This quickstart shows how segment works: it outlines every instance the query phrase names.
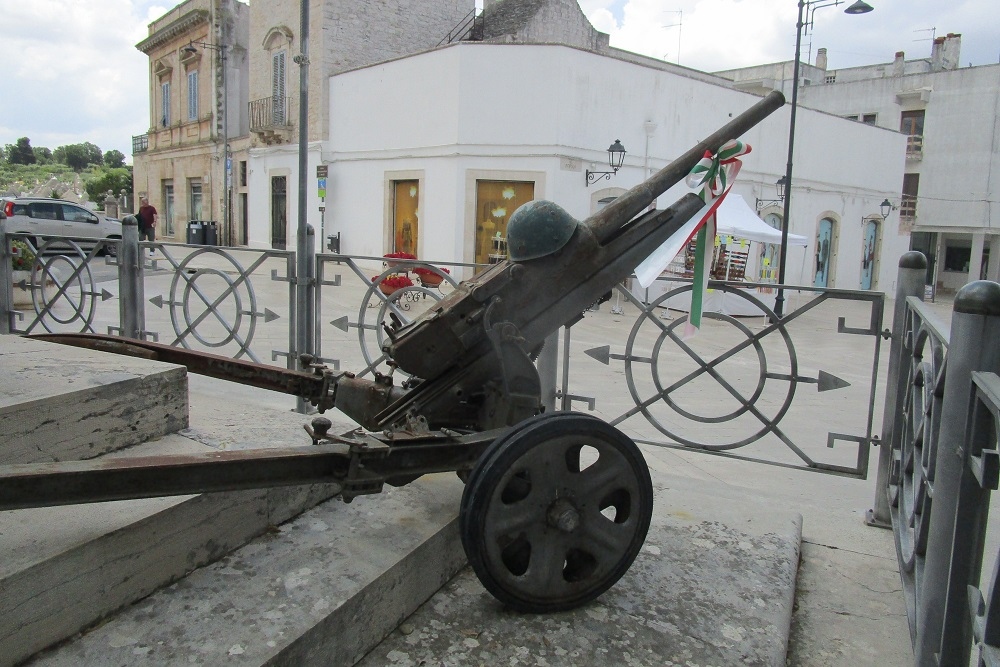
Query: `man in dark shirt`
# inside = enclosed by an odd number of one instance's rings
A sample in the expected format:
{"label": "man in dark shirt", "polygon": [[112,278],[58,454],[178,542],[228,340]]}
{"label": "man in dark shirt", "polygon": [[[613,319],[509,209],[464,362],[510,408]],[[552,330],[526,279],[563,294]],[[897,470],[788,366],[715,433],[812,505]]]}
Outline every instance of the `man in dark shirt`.
{"label": "man in dark shirt", "polygon": [[[137,214],[139,238],[140,241],[147,240],[151,242],[155,240],[155,230],[158,219],[157,209],[149,204],[148,198],[144,197],[140,201],[140,207]],[[150,254],[153,255],[153,249],[150,247]]]}

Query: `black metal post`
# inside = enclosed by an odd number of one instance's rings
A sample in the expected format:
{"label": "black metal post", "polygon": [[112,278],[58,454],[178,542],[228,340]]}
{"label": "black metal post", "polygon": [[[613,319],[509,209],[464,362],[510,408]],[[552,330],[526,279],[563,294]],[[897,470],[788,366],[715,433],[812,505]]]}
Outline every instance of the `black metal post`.
{"label": "black metal post", "polygon": [[778,291],[776,295],[774,313],[780,319],[784,313],[784,286],[786,275],[786,259],[788,244],[788,231],[790,223],[790,210],[792,186],[793,155],[800,63],[801,41],[803,22],[803,10],[806,4],[805,0],[798,0],[798,17],[796,31],[796,41],[793,68],[793,74],[787,160],[785,176],[785,193],[779,255]]}

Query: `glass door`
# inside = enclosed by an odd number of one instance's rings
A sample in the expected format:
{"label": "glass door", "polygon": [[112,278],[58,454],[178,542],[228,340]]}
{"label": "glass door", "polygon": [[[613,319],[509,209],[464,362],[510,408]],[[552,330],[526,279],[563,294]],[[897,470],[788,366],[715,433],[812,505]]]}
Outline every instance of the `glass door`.
{"label": "glass door", "polygon": [[271,241],[272,249],[286,250],[287,238],[287,176],[276,176],[271,178]]}
{"label": "glass door", "polygon": [[833,221],[829,219],[821,219],[816,241],[816,261],[814,282],[814,286],[824,288],[829,287],[830,269],[830,261],[832,252],[833,230]]}

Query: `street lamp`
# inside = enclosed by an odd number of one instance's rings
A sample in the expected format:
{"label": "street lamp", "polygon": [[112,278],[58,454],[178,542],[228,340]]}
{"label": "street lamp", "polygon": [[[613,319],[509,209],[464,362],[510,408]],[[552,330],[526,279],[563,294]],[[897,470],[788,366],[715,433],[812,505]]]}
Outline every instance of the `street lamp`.
{"label": "street lamp", "polygon": [[[815,9],[842,4],[847,0],[837,0],[821,4],[816,0],[798,0],[798,15],[792,86],[787,163],[785,177],[785,191],[779,260],[778,290],[776,295],[774,313],[779,319],[783,316],[784,304],[784,289],[787,250],[788,242],[788,230],[790,223],[790,209],[792,184],[793,152],[798,89],[803,21],[803,10],[808,6],[810,11],[810,25]],[[845,13],[853,15],[867,13],[874,9],[862,0],[857,0],[846,9]]]}
{"label": "street lamp", "polygon": [[588,186],[603,178],[610,180],[611,176],[616,173],[621,168],[626,151],[618,139],[607,149],[609,165],[613,171],[586,171],[586,185]]}
{"label": "street lamp", "polygon": [[884,221],[892,211],[897,208],[886,198],[880,205],[880,211]]}
{"label": "street lamp", "polygon": [[786,189],[786,178],[783,174],[775,183],[777,195],[777,199],[769,200],[755,198],[755,207],[758,212],[763,208],[770,205],[775,205],[781,203],[785,199]]}
{"label": "street lamp", "polygon": [[230,172],[231,168],[231,161],[229,149],[228,122],[228,96],[227,73],[227,45],[216,45],[203,42],[190,42],[181,50],[190,54],[197,54],[197,46],[215,51],[220,54],[223,93],[222,106],[223,159],[224,187],[222,206],[222,235],[227,235],[229,231]]}

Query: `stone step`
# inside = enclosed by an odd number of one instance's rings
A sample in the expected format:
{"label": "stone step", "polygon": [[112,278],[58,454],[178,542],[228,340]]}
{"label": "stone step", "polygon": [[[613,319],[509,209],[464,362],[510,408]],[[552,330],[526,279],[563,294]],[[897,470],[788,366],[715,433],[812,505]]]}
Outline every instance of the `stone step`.
{"label": "stone step", "polygon": [[[334,485],[316,485],[0,512],[0,667],[17,664],[38,651],[75,634],[203,565],[213,562],[338,492]],[[118,457],[177,454],[228,449],[299,446],[310,442],[301,427],[304,417],[287,410],[263,407],[239,400],[228,388],[240,386],[220,382],[213,395],[192,394],[192,424],[177,433],[104,455]],[[93,446],[74,436],[72,420],[62,430],[73,447],[61,449],[59,458],[67,451],[90,453],[101,449],[98,434],[133,430],[115,428],[116,419],[129,419],[133,412],[126,405],[133,390],[142,393],[141,373],[177,375],[186,388],[185,369],[160,363],[94,353],[46,343],[57,350],[33,347],[40,341],[10,344],[11,337],[0,337],[0,349],[28,351],[51,362],[63,350],[98,359],[69,364],[63,379],[78,399],[82,390],[92,404],[108,406],[99,428],[90,429]],[[161,430],[187,424],[187,396],[184,390],[183,420],[159,418]],[[37,406],[45,384],[30,380],[37,390],[31,399]],[[66,402],[53,389],[46,400],[56,406]],[[9,412],[20,410],[11,396],[7,398]],[[347,430],[352,424],[341,420],[334,428]],[[138,428],[144,436],[156,431]],[[36,372],[29,370],[25,377],[34,378]]]}
{"label": "stone step", "polygon": [[187,373],[184,367],[141,359],[109,354],[13,335],[0,336],[0,464],[0,465],[88,459],[135,445],[178,431],[188,426],[187,391]]}
{"label": "stone step", "polygon": [[128,665],[319,665],[330,667],[355,664],[466,564],[457,529],[457,513],[463,485],[453,473],[427,476],[403,488],[387,487],[381,495],[359,497],[350,504],[330,499],[226,556],[129,607],[106,622],[64,644],[38,654],[26,664],[34,667]]}

